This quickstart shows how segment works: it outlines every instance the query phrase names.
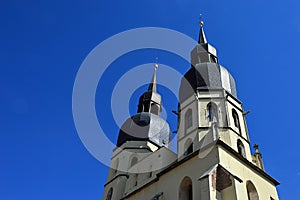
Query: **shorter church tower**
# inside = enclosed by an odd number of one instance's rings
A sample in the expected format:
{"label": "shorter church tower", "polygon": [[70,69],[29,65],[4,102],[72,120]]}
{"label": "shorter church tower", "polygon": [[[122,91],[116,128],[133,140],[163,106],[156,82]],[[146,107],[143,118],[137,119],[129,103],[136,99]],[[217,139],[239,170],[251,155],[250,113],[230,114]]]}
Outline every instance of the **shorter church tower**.
{"label": "shorter church tower", "polygon": [[110,169],[105,188],[103,199],[108,200],[112,199],[119,200],[127,193],[136,189],[140,186],[152,180],[155,178],[155,174],[158,170],[167,166],[177,157],[169,148],[171,137],[170,129],[168,123],[160,117],[160,115],[162,108],[162,100],[160,95],[157,91],[156,78],[156,71],[159,65],[155,64],[154,67],[154,73],[147,91],[140,95],[137,113],[126,120],[122,126],[118,136],[117,145],[113,153]]}

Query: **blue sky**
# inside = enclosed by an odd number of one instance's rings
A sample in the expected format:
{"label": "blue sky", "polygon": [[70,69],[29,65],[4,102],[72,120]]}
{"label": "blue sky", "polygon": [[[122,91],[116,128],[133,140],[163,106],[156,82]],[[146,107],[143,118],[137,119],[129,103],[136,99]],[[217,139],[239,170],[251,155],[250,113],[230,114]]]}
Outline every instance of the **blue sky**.
{"label": "blue sky", "polygon": [[[0,37],[0,89],[1,93],[0,104],[0,135],[0,199],[10,200],[19,199],[101,199],[108,168],[95,159],[85,148],[78,137],[72,117],[72,90],[77,71],[85,58],[92,49],[110,36],[129,29],[148,26],[170,28],[197,39],[199,29],[198,22],[199,13],[203,13],[207,38],[218,50],[219,62],[231,72],[236,80],[239,98],[243,103],[245,110],[250,109],[251,113],[247,116],[247,120],[251,142],[260,144],[260,149],[263,154],[266,171],[282,184],[277,188],[281,199],[293,199],[300,194],[297,187],[300,179],[300,157],[298,153],[300,134],[298,128],[300,108],[298,104],[300,96],[299,92],[300,62],[299,50],[300,42],[300,3],[295,0],[280,1],[276,0],[270,2],[258,0],[247,1],[233,0],[167,0],[163,1],[155,0],[149,1],[135,0],[103,1],[99,0],[83,1],[77,0],[29,1],[12,0],[0,2],[0,22],[1,26]],[[101,97],[110,97],[113,88],[120,76],[133,67],[145,63],[154,62],[155,57],[159,55],[159,62],[170,65],[183,73],[189,68],[183,60],[166,52],[151,50],[143,50],[130,53],[119,58],[107,70],[98,86],[96,97],[96,108],[99,119],[112,142],[116,142],[118,128],[109,109],[110,100]],[[161,85],[158,89],[163,96],[167,112],[176,108],[175,96]],[[129,110],[134,114],[139,95],[147,86],[142,86],[131,96]],[[167,119],[174,131],[176,119],[171,113]],[[160,78],[158,70],[158,83]]]}

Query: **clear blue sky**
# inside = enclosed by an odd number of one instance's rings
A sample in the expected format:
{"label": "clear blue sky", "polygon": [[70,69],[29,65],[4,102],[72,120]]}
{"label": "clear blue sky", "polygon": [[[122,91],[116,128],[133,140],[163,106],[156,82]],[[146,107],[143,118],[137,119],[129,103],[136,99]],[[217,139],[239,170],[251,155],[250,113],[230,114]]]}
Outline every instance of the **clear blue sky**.
{"label": "clear blue sky", "polygon": [[[91,50],[102,41],[115,34],[128,29],[149,26],[170,28],[186,34],[196,39],[198,35],[198,17],[201,12],[204,16],[207,39],[218,49],[219,60],[233,75],[236,79],[239,99],[243,102],[245,109],[250,109],[251,113],[246,117],[252,144],[258,143],[263,154],[266,171],[281,183],[277,190],[281,199],[295,199],[300,193],[298,187],[300,179],[300,162],[299,149],[300,133],[298,125],[300,109],[299,104],[300,50],[300,4],[298,0],[272,1],[254,0],[250,1],[230,0],[154,0],[148,1],[136,0],[128,1],[124,0],[114,1],[93,0],[89,1],[72,0],[32,1],[10,0],[0,2],[0,93],[0,119],[0,199],[9,200],[21,199],[26,200],[79,199],[101,199],[108,169],[88,153],[77,135],[72,116],[72,90],[76,74],[82,62]],[[111,94],[113,86],[121,75],[134,66],[145,63],[153,62],[154,55],[159,54],[160,62],[173,66],[183,73],[190,66],[182,65],[183,61],[165,52],[149,52],[139,51],[122,57],[111,65],[98,89],[96,97],[98,118],[102,119],[111,140],[116,143],[118,128],[113,119],[109,109],[105,109],[105,105],[109,105],[109,100],[101,100],[102,95]],[[138,97],[145,87],[141,87],[130,99],[130,111],[134,113]],[[164,104],[174,99],[166,88],[158,87],[159,91],[165,94]],[[169,121],[174,131],[176,119],[170,115]],[[168,109],[176,109],[176,101],[165,107]],[[127,66],[120,71],[119,66]],[[108,87],[100,87],[103,83]]]}

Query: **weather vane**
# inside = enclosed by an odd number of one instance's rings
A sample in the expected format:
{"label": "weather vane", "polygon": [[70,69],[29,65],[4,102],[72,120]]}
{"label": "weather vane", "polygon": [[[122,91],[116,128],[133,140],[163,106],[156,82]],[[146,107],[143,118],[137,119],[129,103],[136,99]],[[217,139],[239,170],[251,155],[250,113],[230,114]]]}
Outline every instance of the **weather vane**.
{"label": "weather vane", "polygon": [[200,14],[199,21],[200,27],[203,27],[204,23],[202,19],[202,17],[203,19],[202,14]]}
{"label": "weather vane", "polygon": [[154,69],[157,70],[158,68],[158,57],[156,57],[156,63],[154,65]]}

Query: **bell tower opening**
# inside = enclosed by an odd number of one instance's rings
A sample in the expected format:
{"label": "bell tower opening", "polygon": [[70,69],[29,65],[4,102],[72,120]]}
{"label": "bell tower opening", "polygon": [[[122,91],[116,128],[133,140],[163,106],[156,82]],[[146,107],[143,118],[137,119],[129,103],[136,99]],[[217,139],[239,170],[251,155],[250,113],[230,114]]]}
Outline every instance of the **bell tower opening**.
{"label": "bell tower opening", "polygon": [[244,157],[245,158],[246,158],[245,149],[245,148],[241,140],[239,139],[237,142],[238,153]]}
{"label": "bell tower opening", "polygon": [[218,122],[218,108],[216,104],[212,102],[211,102],[207,105],[208,115],[208,120],[211,122]]}
{"label": "bell tower opening", "polygon": [[190,129],[193,125],[192,109],[188,109],[185,114],[185,124],[184,122],[185,130],[185,134],[187,134],[189,127]]}

